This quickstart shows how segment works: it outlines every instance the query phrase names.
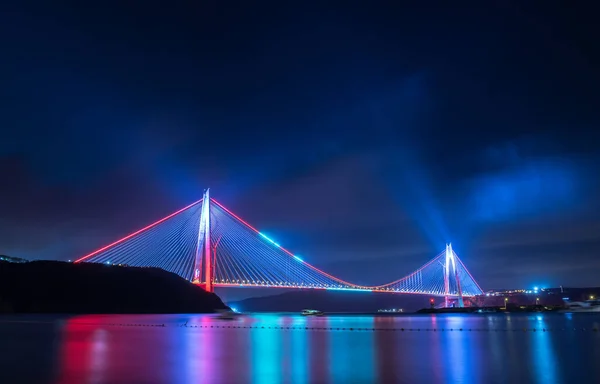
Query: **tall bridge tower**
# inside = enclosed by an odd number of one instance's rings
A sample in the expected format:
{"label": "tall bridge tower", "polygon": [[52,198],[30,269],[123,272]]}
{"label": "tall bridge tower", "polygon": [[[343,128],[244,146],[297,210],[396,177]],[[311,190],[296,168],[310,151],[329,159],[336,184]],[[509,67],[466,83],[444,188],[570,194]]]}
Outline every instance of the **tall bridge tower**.
{"label": "tall bridge tower", "polygon": [[449,306],[450,295],[451,289],[450,285],[452,277],[454,279],[458,296],[458,304],[460,308],[464,308],[464,301],[463,301],[461,285],[457,267],[456,266],[455,254],[452,249],[452,245],[447,243],[445,251],[444,278],[444,287],[445,307]]}
{"label": "tall bridge tower", "polygon": [[207,292],[214,292],[213,281],[213,260],[211,243],[210,202],[210,194],[208,188],[204,193],[202,203],[199,226],[194,268],[194,277],[193,282],[203,286]]}

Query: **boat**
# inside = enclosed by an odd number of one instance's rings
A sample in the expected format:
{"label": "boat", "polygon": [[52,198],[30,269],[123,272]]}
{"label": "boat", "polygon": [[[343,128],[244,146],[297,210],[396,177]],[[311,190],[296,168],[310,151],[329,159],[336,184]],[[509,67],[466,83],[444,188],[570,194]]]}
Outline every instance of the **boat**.
{"label": "boat", "polygon": [[311,309],[305,309],[300,313],[304,316],[322,316],[324,313],[320,311]]}
{"label": "boat", "polygon": [[562,312],[600,312],[600,300],[585,300],[587,301],[566,302],[566,309]]}
{"label": "boat", "polygon": [[218,313],[217,319],[224,320],[233,320],[241,316],[242,316],[242,314],[236,311],[232,310],[219,310]]}

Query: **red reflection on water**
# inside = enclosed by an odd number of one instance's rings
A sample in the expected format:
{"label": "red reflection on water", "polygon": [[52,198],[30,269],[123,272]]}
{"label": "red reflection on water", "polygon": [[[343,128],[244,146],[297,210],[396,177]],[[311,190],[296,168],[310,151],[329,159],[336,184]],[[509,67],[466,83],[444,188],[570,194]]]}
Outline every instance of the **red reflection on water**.
{"label": "red reflection on water", "polygon": [[57,379],[58,383],[66,384],[77,383],[81,382],[81,378],[89,371],[89,367],[91,351],[91,333],[94,329],[87,325],[81,324],[71,319],[64,325],[60,351],[60,366]]}
{"label": "red reflection on water", "polygon": [[250,374],[249,352],[250,348],[249,334],[244,328],[237,328],[245,325],[242,319],[233,321],[219,320],[210,316],[202,316],[191,323],[200,328],[182,328],[180,338],[187,347],[178,352],[178,362],[182,369],[185,369],[185,377],[181,378],[180,382],[189,383],[230,383],[245,382]]}
{"label": "red reflection on water", "polygon": [[[376,354],[375,359],[376,361],[378,382],[398,382],[400,379],[397,372],[397,354],[396,343],[394,342],[395,334],[391,331],[375,331],[374,344],[372,347]],[[394,317],[374,317],[374,324],[375,328],[394,328]]]}
{"label": "red reflection on water", "polygon": [[[330,354],[329,331],[321,331],[310,332],[309,341],[309,375],[311,383],[325,383],[329,382],[330,372],[330,363],[329,358]],[[329,321],[327,317],[319,318],[319,326],[322,328],[329,328]]]}
{"label": "red reflection on water", "polygon": [[[136,382],[154,382],[168,379],[170,375],[168,369],[173,361],[165,361],[164,355],[174,348],[170,343],[168,338],[157,337],[156,332],[146,328],[112,327],[105,325],[106,319],[102,316],[90,315],[75,317],[66,321],[62,329],[59,363],[57,375],[57,383],[64,384],[108,382],[126,382],[130,379]],[[151,370],[146,368],[152,366]]]}
{"label": "red reflection on water", "polygon": [[213,319],[206,316],[200,317],[200,325],[204,328],[188,330],[189,334],[183,335],[189,353],[181,355],[187,369],[187,382],[194,383],[210,380],[208,382],[218,382],[222,367],[218,362],[222,353],[221,348],[223,341],[215,341],[214,334],[216,332],[208,329],[211,325],[220,325]]}

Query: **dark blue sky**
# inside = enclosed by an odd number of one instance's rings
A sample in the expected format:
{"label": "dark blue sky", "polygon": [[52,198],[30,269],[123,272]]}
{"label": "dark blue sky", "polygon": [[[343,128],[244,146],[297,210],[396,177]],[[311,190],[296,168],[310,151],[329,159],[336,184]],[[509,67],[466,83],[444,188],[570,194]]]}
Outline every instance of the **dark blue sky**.
{"label": "dark blue sky", "polygon": [[401,6],[391,2],[259,2],[108,2],[13,2],[0,15],[0,132],[0,253],[30,258],[73,259],[198,199],[207,186],[215,198],[310,262],[356,283],[375,284],[401,277],[438,253],[449,240],[484,288],[532,285],[583,285],[600,283],[600,216],[599,189],[600,58],[597,37],[600,31],[592,10],[550,2],[490,1],[478,5],[441,2],[436,6]]}

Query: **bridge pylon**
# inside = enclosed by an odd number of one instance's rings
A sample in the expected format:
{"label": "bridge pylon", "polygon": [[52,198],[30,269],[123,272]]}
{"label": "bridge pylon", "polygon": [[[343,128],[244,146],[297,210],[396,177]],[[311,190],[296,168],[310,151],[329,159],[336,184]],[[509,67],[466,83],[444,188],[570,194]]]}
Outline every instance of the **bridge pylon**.
{"label": "bridge pylon", "polygon": [[203,286],[207,292],[214,292],[213,281],[213,263],[211,242],[210,209],[210,196],[209,189],[206,189],[203,196],[199,225],[194,270],[194,277],[193,282]]}
{"label": "bridge pylon", "polygon": [[454,278],[455,286],[456,290],[458,294],[458,304],[460,308],[464,308],[464,303],[462,293],[461,285],[454,252],[451,244],[447,244],[445,251],[444,278],[444,285],[445,307],[449,307],[450,297],[451,287],[450,289],[451,278]]}

